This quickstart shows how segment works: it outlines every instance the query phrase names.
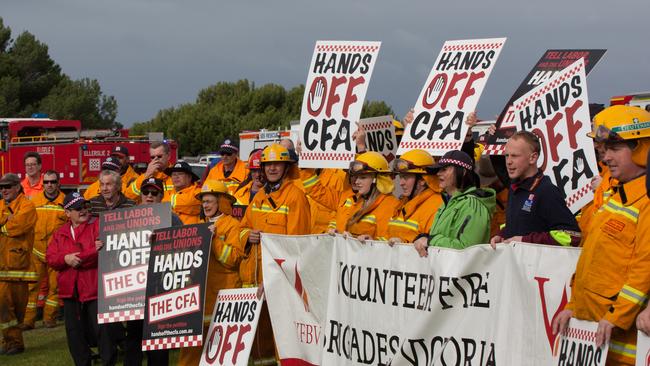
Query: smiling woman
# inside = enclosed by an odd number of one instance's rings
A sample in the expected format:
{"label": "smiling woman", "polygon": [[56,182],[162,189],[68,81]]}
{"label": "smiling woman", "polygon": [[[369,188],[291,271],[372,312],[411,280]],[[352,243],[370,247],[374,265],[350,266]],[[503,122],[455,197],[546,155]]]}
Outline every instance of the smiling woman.
{"label": "smiling woman", "polygon": [[456,150],[445,154],[432,169],[438,176],[440,188],[444,190],[443,195],[443,203],[437,211],[428,237],[419,238],[415,243],[415,248],[421,256],[427,256],[427,245],[434,246],[461,249],[477,244],[488,242],[490,231],[490,220],[496,204],[496,198],[494,190],[487,188],[479,188],[479,180],[474,170],[474,160],[464,152]]}

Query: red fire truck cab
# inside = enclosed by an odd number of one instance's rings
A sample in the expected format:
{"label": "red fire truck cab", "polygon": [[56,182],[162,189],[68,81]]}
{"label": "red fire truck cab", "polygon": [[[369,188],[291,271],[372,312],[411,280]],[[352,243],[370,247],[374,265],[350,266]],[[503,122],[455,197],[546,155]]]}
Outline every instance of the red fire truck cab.
{"label": "red fire truck cab", "polygon": [[[42,159],[42,172],[52,169],[58,172],[62,188],[67,190],[83,189],[96,180],[100,171],[102,161],[106,159],[115,146],[122,145],[128,149],[130,164],[136,168],[146,166],[149,160],[149,146],[151,142],[162,139],[162,133],[155,133],[148,136],[129,136],[128,130],[82,130],[80,120],[54,120],[46,118],[0,118],[0,168],[3,175],[9,172],[18,174],[22,179],[25,175],[23,160],[25,153],[32,151],[38,152]],[[171,161],[175,162],[177,158],[177,143],[167,140],[171,148]]]}

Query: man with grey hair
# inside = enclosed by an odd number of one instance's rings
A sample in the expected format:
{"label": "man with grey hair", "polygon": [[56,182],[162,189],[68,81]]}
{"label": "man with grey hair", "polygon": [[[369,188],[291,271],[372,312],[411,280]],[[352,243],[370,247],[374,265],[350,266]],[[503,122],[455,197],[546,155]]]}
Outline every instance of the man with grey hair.
{"label": "man with grey hair", "polygon": [[119,208],[123,208],[135,206],[136,202],[125,197],[121,190],[121,177],[118,172],[109,170],[102,170],[99,176],[100,188],[100,194],[90,199],[90,211],[93,216],[99,216],[100,213]]}
{"label": "man with grey hair", "polygon": [[[99,188],[100,194],[90,199],[90,213],[94,216],[100,216],[101,213],[117,209],[135,206],[136,202],[125,197],[121,190],[122,185],[120,172],[111,170],[101,170],[99,177]],[[99,324],[100,342],[99,348],[102,360],[107,364],[115,364],[117,361],[117,345],[126,337],[124,326],[120,323]],[[130,357],[134,355],[128,353],[124,355],[130,361]],[[128,364],[125,358],[125,364]]]}

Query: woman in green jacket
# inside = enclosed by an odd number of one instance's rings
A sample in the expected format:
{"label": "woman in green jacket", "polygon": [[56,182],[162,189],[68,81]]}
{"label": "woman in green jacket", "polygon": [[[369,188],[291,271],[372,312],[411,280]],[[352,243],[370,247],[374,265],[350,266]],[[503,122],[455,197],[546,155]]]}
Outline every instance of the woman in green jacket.
{"label": "woman in green jacket", "polygon": [[415,241],[415,248],[422,257],[427,256],[427,246],[431,246],[461,249],[480,243],[489,243],[490,225],[491,217],[496,205],[496,196],[494,190],[487,188],[479,188],[479,179],[474,170],[474,160],[464,152],[456,150],[445,154],[432,169],[438,175],[440,187],[443,191],[443,203],[436,213],[433,224],[428,236],[423,235]]}

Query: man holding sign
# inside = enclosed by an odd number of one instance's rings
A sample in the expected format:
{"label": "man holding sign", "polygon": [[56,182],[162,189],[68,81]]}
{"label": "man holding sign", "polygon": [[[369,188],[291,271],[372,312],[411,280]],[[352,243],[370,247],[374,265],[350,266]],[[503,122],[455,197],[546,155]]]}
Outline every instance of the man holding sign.
{"label": "man holding sign", "polygon": [[635,365],[637,334],[634,322],[636,316],[647,302],[650,289],[650,201],[645,192],[647,155],[650,145],[650,114],[640,108],[620,105],[606,108],[594,118],[595,140],[605,144],[604,161],[610,169],[612,177],[620,183],[607,191],[601,208],[595,212],[584,235],[583,250],[577,264],[571,300],[556,318],[553,325],[554,332],[563,331],[570,317],[599,322],[596,338],[597,346],[611,340],[607,365]]}

